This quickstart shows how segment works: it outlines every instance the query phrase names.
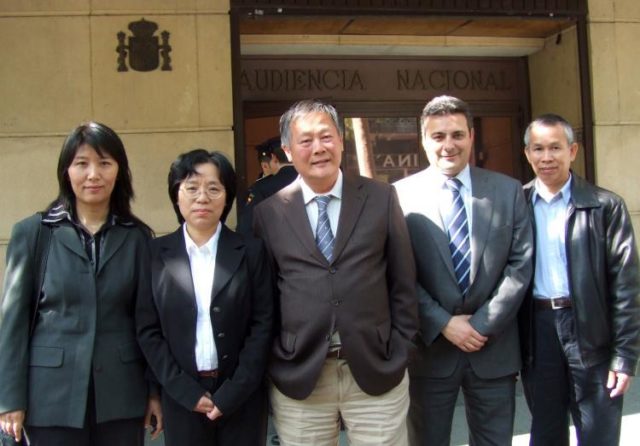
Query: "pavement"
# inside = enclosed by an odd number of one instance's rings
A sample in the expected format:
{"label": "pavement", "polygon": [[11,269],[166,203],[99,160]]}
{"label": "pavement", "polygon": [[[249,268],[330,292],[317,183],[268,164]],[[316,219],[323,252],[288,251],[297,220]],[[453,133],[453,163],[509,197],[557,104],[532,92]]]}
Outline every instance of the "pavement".
{"label": "pavement", "polygon": [[[622,428],[620,446],[637,446],[640,435],[640,376],[633,380],[630,389],[625,396],[623,411]],[[514,427],[514,435],[511,446],[528,446],[529,438],[530,417],[521,387],[519,382],[516,389],[516,411]],[[452,428],[451,446],[468,446],[468,436],[462,396],[460,394],[456,407]],[[277,446],[278,442],[274,441],[275,431],[270,424],[269,435],[266,446]],[[145,444],[149,446],[164,446],[164,442],[160,439],[152,442],[148,440]],[[340,439],[339,446],[348,446],[346,435],[342,431]],[[576,446],[575,433],[572,427],[571,446]]]}

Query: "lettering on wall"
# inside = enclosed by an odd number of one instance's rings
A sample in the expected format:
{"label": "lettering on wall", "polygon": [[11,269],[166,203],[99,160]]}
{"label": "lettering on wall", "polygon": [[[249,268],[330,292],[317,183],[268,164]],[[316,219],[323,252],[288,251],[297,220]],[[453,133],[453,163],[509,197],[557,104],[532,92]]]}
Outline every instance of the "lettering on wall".
{"label": "lettering on wall", "polygon": [[241,82],[242,88],[251,91],[257,90],[262,91],[304,91],[308,90],[321,91],[346,90],[367,90],[358,70],[318,69],[313,70],[295,69],[291,70],[285,69],[257,69],[252,71],[242,70],[241,75]]}
{"label": "lettering on wall", "polygon": [[172,71],[170,54],[169,53],[173,50],[169,44],[170,33],[165,30],[160,33],[162,43],[159,42],[158,36],[153,36],[159,26],[154,22],[141,18],[141,20],[129,23],[128,28],[134,35],[128,37],[128,45],[126,42],[127,35],[121,31],[117,33],[118,46],[115,48],[118,54],[117,65],[117,71],[122,72],[128,71],[127,63],[127,55],[128,57],[129,66],[132,70],[144,72],[156,70],[160,64],[160,57],[162,61],[161,71]]}
{"label": "lettering on wall", "polygon": [[522,89],[526,87],[522,60],[517,58],[485,59],[417,58],[397,59],[333,58],[282,58],[259,56],[242,57],[239,79],[243,100],[263,101],[296,99],[302,97],[330,97],[336,100],[371,100],[372,96],[380,100],[425,100],[438,94],[449,94],[473,101],[486,100],[496,101],[519,100]]}
{"label": "lettering on wall", "polygon": [[503,70],[495,72],[491,71],[475,70],[406,70],[397,70],[397,83],[396,88],[399,90],[449,90],[453,89],[462,90],[509,90],[511,87],[507,80],[506,72]]}

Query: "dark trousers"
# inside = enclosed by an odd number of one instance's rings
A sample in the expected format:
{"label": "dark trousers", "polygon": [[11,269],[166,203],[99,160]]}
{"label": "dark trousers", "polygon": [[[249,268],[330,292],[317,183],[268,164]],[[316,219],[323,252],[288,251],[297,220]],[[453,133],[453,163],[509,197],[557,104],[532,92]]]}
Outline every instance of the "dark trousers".
{"label": "dark trousers", "polygon": [[[182,406],[163,391],[162,402],[165,446],[264,446],[266,442],[267,418],[267,405],[265,388],[261,386],[247,401],[234,412],[223,416],[213,421],[209,420],[205,414],[194,412]],[[219,385],[216,378],[201,378],[199,383],[213,394]]]}
{"label": "dark trousers", "polygon": [[573,312],[571,308],[556,310],[539,310],[534,313],[534,365],[523,370],[523,381],[526,399],[532,415],[530,446],[569,446],[569,412],[572,417],[576,430],[578,442],[581,446],[613,446],[619,443],[623,397],[611,399],[606,385],[608,370],[608,362],[588,368],[582,365],[576,335]]}
{"label": "dark trousers", "polygon": [[26,426],[25,430],[30,446],[143,446],[144,442],[144,422],[143,418],[115,420],[102,423],[96,423],[95,402],[93,384],[90,382],[85,420],[83,428],[59,427],[46,427]]}
{"label": "dark trousers", "polygon": [[477,376],[469,364],[466,356],[463,357],[452,376],[443,378],[410,377],[410,406],[408,418],[409,445],[414,446],[449,446],[455,405],[460,388],[463,390],[467,422],[469,427],[469,442],[471,446],[502,446],[511,444],[512,440],[515,409],[515,375],[492,379],[483,379]]}

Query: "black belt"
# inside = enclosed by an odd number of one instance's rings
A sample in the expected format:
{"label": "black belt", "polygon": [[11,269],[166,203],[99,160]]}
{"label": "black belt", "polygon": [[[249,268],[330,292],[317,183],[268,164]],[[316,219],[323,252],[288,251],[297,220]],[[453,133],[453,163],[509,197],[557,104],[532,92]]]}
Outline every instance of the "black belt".
{"label": "black belt", "polygon": [[198,375],[199,377],[212,378],[216,378],[219,376],[218,369],[213,370],[199,371],[198,370]]}
{"label": "black belt", "polygon": [[326,356],[327,358],[338,359],[345,359],[345,353],[343,349],[342,348],[338,348],[338,349],[328,351],[327,355]]}
{"label": "black belt", "polygon": [[555,310],[572,307],[572,302],[570,297],[562,296],[564,297],[550,298],[534,298],[534,302],[536,310]]}

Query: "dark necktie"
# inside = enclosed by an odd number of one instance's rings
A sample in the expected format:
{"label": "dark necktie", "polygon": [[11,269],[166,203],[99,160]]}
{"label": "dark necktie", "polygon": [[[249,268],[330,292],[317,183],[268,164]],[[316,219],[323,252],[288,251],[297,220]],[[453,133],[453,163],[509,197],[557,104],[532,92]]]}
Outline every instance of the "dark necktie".
{"label": "dark necktie", "polygon": [[449,237],[449,247],[451,254],[458,285],[463,295],[467,293],[469,287],[470,261],[470,243],[467,216],[460,190],[461,184],[460,180],[455,178],[447,180],[446,185],[449,190],[451,190],[453,198],[450,210],[447,214],[446,221],[446,227]]}
{"label": "dark necktie", "polygon": [[318,218],[316,232],[316,243],[319,249],[327,260],[331,262],[333,253],[334,241],[334,236],[332,232],[327,211],[328,204],[331,199],[331,196],[317,196],[315,198],[318,208]]}

